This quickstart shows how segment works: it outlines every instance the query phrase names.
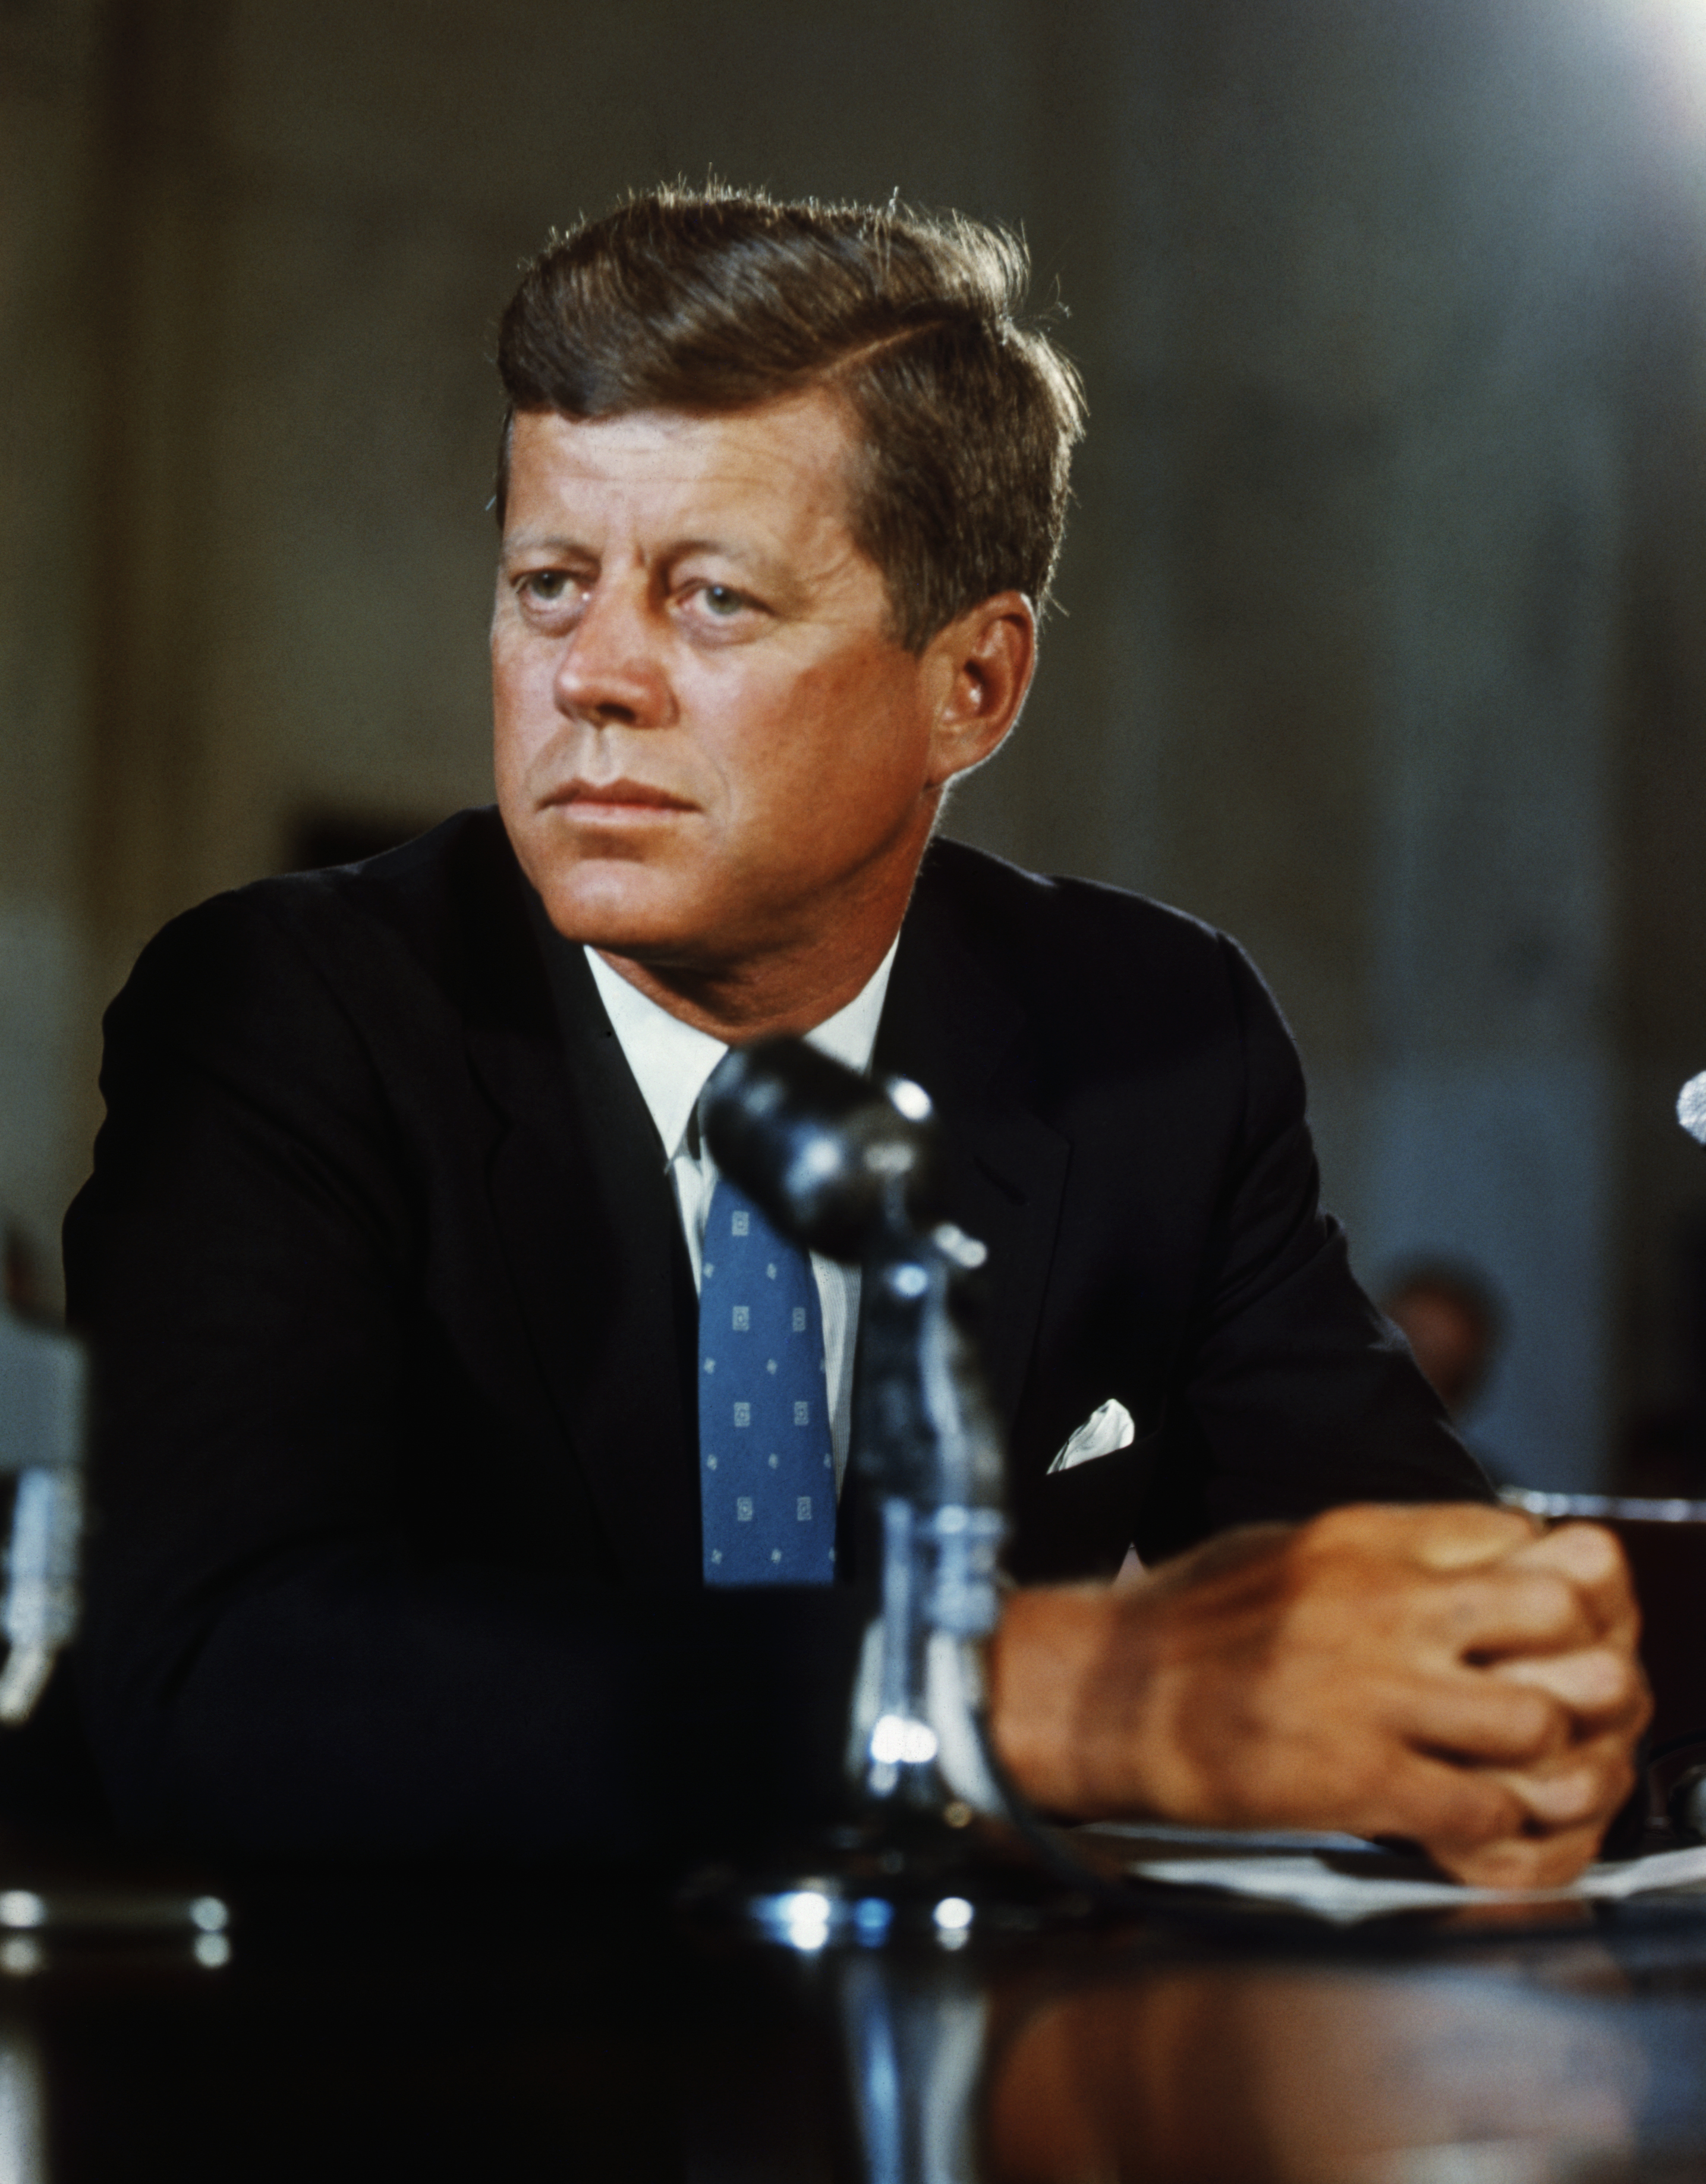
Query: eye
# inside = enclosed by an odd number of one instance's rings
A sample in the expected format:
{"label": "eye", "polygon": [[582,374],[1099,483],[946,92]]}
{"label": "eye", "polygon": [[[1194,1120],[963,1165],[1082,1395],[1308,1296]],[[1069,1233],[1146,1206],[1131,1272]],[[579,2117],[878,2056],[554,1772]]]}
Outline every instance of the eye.
{"label": "eye", "polygon": [[728,631],[732,638],[753,632],[759,619],[769,612],[763,601],[723,582],[690,577],[683,582],[677,595],[677,611],[685,616],[687,627],[696,627],[704,634],[712,624]]}
{"label": "eye", "polygon": [[566,571],[553,569],[544,569],[527,572],[520,581],[519,588],[529,597],[543,604],[552,604],[562,599],[570,581]]}

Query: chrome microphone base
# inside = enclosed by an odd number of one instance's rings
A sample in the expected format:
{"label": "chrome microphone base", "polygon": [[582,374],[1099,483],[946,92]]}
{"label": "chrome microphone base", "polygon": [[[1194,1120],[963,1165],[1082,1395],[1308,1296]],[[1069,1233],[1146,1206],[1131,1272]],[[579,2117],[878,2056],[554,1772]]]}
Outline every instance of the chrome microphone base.
{"label": "chrome microphone base", "polygon": [[1039,1823],[1024,1829],[987,1815],[884,1811],[824,1832],[748,1869],[722,1864],[700,1870],[682,1892],[681,1906],[689,1918],[809,1952],[828,1944],[870,1947],[926,1942],[953,1951],[980,1938],[1079,1928],[1107,1920],[1118,1908],[1114,1875],[1090,1864]]}

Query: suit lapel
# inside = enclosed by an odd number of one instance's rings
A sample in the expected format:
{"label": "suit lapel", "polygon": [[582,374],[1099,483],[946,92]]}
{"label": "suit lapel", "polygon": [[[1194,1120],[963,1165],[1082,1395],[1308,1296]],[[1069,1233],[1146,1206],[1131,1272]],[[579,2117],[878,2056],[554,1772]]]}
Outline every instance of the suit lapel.
{"label": "suit lapel", "polygon": [[507,932],[476,957],[503,970],[470,1010],[470,1061],[498,1122],[488,1171],[492,1210],[539,1369],[604,1524],[618,1574],[633,1585],[696,1584],[700,1574],[700,1518],[690,1388],[692,1281],[662,1147],[578,949],[558,943],[519,878]]}
{"label": "suit lapel", "polygon": [[955,918],[947,877],[927,861],[903,932],[877,1043],[874,1065],[878,1072],[912,1077],[932,1095],[944,1134],[942,1199],[958,1225],[986,1245],[990,1256],[979,1334],[990,1389],[1003,1423],[1011,1431],[1028,1369],[1051,1262],[1070,1151],[1067,1140],[1034,1114],[1021,1095],[1028,1028],[1025,1011]]}
{"label": "suit lapel", "polygon": [[[506,876],[470,931],[465,995],[470,1063],[492,1106],[494,1125],[488,1170],[492,1211],[539,1372],[603,1521],[617,1573],[633,1585],[694,1585],[700,1580],[694,1288],[664,1151],[579,950],[558,941],[505,850]],[[875,1068],[916,1078],[933,1096],[943,1129],[942,1198],[953,1219],[990,1251],[980,1344],[999,1415],[1010,1431],[1022,1393],[1048,1279],[1071,1148],[1023,1098],[1028,1030],[1025,1011],[956,916],[951,875],[925,864],[898,951],[876,1045]]]}

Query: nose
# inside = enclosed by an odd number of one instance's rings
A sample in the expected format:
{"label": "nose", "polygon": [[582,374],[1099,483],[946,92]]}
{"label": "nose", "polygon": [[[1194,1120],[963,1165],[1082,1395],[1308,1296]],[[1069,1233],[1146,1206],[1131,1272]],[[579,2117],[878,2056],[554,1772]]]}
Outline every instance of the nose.
{"label": "nose", "polygon": [[593,588],[561,654],[554,682],[559,709],[574,719],[594,726],[650,727],[667,719],[672,700],[662,655],[664,634],[650,610],[643,579],[630,582],[602,581]]}

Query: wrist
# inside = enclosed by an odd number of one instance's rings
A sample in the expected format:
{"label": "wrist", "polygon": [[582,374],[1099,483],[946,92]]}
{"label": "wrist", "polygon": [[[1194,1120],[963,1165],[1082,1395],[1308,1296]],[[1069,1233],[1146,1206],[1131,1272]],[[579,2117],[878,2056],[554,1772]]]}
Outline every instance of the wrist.
{"label": "wrist", "polygon": [[[1107,1586],[1028,1588],[1011,1594],[989,1652],[990,1726],[998,1757],[1024,1797],[1040,1807],[1085,1819],[1135,1809],[1141,1804],[1136,1740],[1126,1719],[1138,1700],[1128,1662],[1118,1680],[1107,1673],[1117,1641],[1113,1624],[1120,1605]],[[1110,1702],[1118,1693],[1118,1720],[1110,1720]]]}

